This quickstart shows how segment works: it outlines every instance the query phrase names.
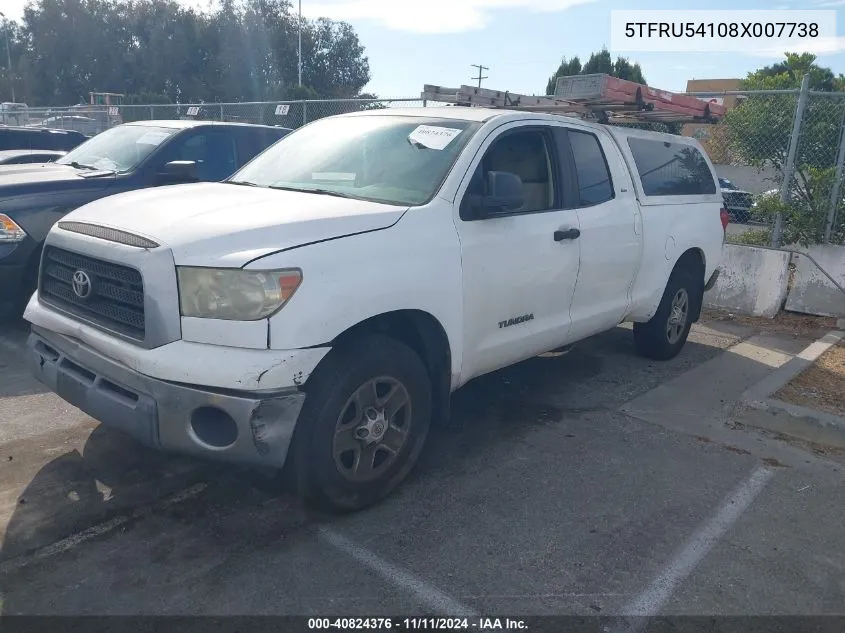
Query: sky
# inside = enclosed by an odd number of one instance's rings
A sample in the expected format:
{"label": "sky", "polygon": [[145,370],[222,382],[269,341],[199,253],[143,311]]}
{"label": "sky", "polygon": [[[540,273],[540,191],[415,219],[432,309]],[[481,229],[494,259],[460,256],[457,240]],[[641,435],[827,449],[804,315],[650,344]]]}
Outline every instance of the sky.
{"label": "sky", "polygon": [[[837,12],[836,38],[826,40],[817,47],[818,63],[845,75],[845,0],[711,0],[706,3],[675,0],[615,0],[302,0],[303,15],[310,18],[322,16],[346,21],[354,26],[369,58],[372,78],[366,90],[384,98],[417,97],[426,83],[453,87],[477,83],[471,78],[477,71],[471,64],[485,65],[483,87],[529,94],[543,94],[548,77],[556,70],[562,56],[579,56],[584,63],[591,53],[607,46],[613,55],[610,39],[610,11],[616,9],[707,9],[720,11],[720,19],[728,19],[728,9],[829,9]],[[640,63],[648,83],[657,89],[685,91],[687,79],[740,78],[757,68],[782,59],[780,52],[736,53],[694,52],[687,53],[625,52],[621,55]],[[0,0],[0,10],[13,19],[21,17],[25,0]],[[186,5],[207,6],[210,0],[178,0]]]}

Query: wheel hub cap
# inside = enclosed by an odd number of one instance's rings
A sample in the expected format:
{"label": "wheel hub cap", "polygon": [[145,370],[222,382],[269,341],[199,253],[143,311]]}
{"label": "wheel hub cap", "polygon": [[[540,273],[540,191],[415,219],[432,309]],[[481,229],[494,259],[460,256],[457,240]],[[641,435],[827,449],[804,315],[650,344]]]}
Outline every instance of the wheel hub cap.
{"label": "wheel hub cap", "polygon": [[368,380],[351,395],[338,416],[332,449],[334,460],[340,474],[350,481],[357,483],[363,483],[374,480],[387,471],[403,451],[410,432],[412,416],[412,404],[408,391],[401,382],[391,377],[383,376]]}
{"label": "wheel hub cap", "polygon": [[681,287],[673,298],[666,327],[666,333],[669,343],[674,344],[682,337],[687,323],[689,308],[689,296],[686,290]]}
{"label": "wheel hub cap", "polygon": [[379,442],[383,439],[384,435],[389,424],[384,409],[378,409],[371,407],[365,410],[363,423],[356,428],[355,435],[358,439],[369,445]]}
{"label": "wheel hub cap", "polygon": [[669,322],[672,324],[678,324],[682,322],[684,317],[683,313],[678,306],[673,307]]}

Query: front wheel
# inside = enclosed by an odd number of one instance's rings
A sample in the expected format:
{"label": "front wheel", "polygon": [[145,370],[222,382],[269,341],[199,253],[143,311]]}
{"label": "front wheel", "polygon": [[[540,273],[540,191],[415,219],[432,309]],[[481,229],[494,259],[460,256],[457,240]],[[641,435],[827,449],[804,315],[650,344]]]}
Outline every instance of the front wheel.
{"label": "front wheel", "polygon": [[690,272],[684,268],[673,271],[668,282],[657,311],[647,323],[635,323],[633,327],[635,347],[639,355],[656,360],[668,360],[674,358],[682,349],[687,339],[692,324],[693,302],[698,300],[694,292],[698,286]]}
{"label": "front wheel", "polygon": [[406,477],[418,459],[429,430],[431,415],[431,384],[425,367],[415,351],[395,339],[375,335],[362,338],[333,350],[308,381],[305,400],[293,445],[294,474],[298,493],[308,502],[320,509],[336,512],[356,511],[374,504],[392,492]]}

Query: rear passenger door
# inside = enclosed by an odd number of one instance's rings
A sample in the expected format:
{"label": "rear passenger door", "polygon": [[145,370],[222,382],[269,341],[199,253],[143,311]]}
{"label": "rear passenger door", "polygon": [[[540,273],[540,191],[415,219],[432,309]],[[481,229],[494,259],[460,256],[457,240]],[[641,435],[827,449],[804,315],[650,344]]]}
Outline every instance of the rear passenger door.
{"label": "rear passenger door", "polygon": [[633,284],[639,267],[642,245],[642,222],[632,183],[621,153],[609,135],[594,128],[569,125],[559,129],[564,168],[570,173],[567,206],[577,212],[581,232],[579,271],[570,312],[572,323],[569,338],[577,340],[608,329],[618,324],[627,313]]}

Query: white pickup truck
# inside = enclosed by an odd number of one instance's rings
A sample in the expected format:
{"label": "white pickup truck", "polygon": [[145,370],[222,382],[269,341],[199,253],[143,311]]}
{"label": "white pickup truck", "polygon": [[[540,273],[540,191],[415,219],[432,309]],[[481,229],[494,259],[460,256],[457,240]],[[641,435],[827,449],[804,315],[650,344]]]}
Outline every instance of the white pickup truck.
{"label": "white pickup truck", "polygon": [[63,398],[102,422],[162,449],[289,471],[300,494],[321,508],[354,511],[379,501],[400,483],[418,459],[432,421],[448,419],[450,394],[473,378],[632,321],[637,352],[654,359],[671,359],[683,348],[691,324],[699,318],[703,293],[717,275],[728,220],[712,164],[694,139],[595,124],[560,116],[471,107],[374,110],[324,119],[302,127],[265,151],[225,182],[168,186],[112,196],[77,209],[52,227],[43,252],[38,289],[24,313],[32,325],[29,352],[33,374]]}

